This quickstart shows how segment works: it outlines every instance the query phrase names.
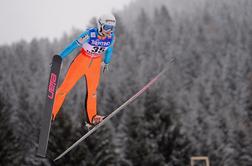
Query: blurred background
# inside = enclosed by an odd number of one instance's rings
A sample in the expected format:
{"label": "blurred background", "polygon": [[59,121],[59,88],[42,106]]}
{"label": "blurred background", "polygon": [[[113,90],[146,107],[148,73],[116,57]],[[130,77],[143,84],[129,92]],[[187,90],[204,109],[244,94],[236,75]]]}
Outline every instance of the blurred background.
{"label": "blurred background", "polygon": [[[109,72],[101,75],[98,98],[98,111],[102,114],[108,114],[118,107],[141,88],[147,82],[164,68],[169,65],[169,70],[149,90],[110,121],[55,164],[67,166],[103,166],[107,165],[126,166],[190,166],[190,156],[209,156],[211,166],[252,166],[252,29],[252,0],[244,0],[131,0],[121,1],[117,0],[97,1],[74,0],[70,2],[65,0],[44,1],[34,0],[1,0],[0,7],[1,30],[0,35],[0,166],[47,166],[54,165],[47,159],[37,158],[35,154],[37,148],[41,117],[45,101],[46,89],[52,56],[62,50],[74,39],[89,26],[95,26],[95,16],[112,11],[117,19],[116,35],[117,39]],[[63,106],[56,120],[52,125],[48,149],[48,157],[53,159],[84,134],[85,110],[85,81],[83,77],[76,85],[67,97]],[[64,60],[60,82],[61,84],[69,65],[79,50],[77,50]],[[167,63],[171,57],[176,57],[176,63],[172,64]]]}

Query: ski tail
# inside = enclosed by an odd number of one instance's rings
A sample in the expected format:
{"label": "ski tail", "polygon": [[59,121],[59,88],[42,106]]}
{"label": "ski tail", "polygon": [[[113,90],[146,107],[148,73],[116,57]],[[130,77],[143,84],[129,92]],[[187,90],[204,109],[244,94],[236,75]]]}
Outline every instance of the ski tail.
{"label": "ski tail", "polygon": [[[140,90],[133,96],[124,103],[118,108],[106,117],[104,120],[89,131],[77,141],[71,146],[67,149],[61,154],[53,160],[55,161],[59,160],[61,158],[70,151],[84,140],[93,133],[100,127],[102,126],[114,116],[129,104],[131,103],[144,92],[152,85],[165,73],[168,68],[167,66],[165,69],[164,69],[156,76],[150,81]],[[175,59],[173,58],[168,62],[170,63],[174,62]]]}
{"label": "ski tail", "polygon": [[39,145],[37,151],[37,156],[44,157],[46,157],[46,153],[48,144],[50,130],[51,122],[51,117],[53,104],[54,102],[55,94],[59,78],[61,65],[62,63],[62,58],[58,55],[54,55],[53,59],[52,60],[51,68],[49,78],[47,89],[47,93],[45,106],[43,111],[43,115],[42,115],[40,132],[39,141]]}

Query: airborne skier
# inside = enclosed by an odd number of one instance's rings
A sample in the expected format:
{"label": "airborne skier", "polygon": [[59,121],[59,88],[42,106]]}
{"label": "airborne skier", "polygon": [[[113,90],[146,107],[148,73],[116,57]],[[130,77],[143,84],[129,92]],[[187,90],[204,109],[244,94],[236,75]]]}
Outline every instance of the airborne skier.
{"label": "airborne skier", "polygon": [[[86,77],[87,94],[86,101],[86,110],[88,123],[87,127],[93,127],[84,135],[70,147],[53,160],[56,161],[62,157],[99,128],[102,126],[125,107],[132,102],[158,80],[161,75],[168,69],[166,68],[155,77],[133,96],[124,103],[118,108],[110,113],[107,117],[103,116],[97,114],[96,101],[96,91],[99,83],[101,63],[103,67],[103,70],[107,70],[112,57],[113,46],[115,41],[114,31],[116,23],[115,17],[110,14],[101,16],[97,20],[97,27],[87,29],[75,40],[57,55],[54,56],[52,63],[49,79],[45,109],[42,121],[41,130],[39,140],[39,145],[37,155],[45,158],[47,149],[50,131],[51,119],[55,120],[56,116],[60,109],[66,96],[76,83],[82,76]],[[57,85],[62,59],[67,57],[75,48],[81,48],[81,52],[75,58],[72,62],[68,70],[65,78],[63,82],[56,92],[55,92]],[[102,56],[104,53],[103,59],[102,61]],[[174,61],[172,59],[169,63]]]}
{"label": "airborne skier", "polygon": [[106,71],[107,69],[112,57],[113,46],[115,41],[114,31],[116,23],[116,18],[111,14],[103,15],[97,19],[97,27],[90,28],[85,31],[75,40],[70,44],[62,51],[59,54],[60,57],[65,58],[74,50],[77,48],[81,48],[81,51],[75,58],[72,62],[67,72],[64,80],[60,87],[56,91],[52,114],[52,119],[55,120],[56,116],[60,109],[63,103],[66,96],[76,83],[82,76],[86,77],[87,94],[86,101],[86,109],[88,124],[95,125],[101,122],[105,117],[97,114],[97,103],[96,99],[97,89],[99,83],[101,64]]}
{"label": "airborne skier", "polygon": [[[111,14],[100,16],[97,22],[97,27],[88,29],[84,32],[75,40],[61,52],[53,57],[52,65],[49,79],[45,109],[42,122],[37,155],[45,158],[47,149],[51,122],[51,117],[54,121],[62,105],[66,96],[76,83],[82,76],[86,77],[87,94],[86,103],[86,108],[89,126],[95,126],[90,130],[70,147],[56,158],[55,157],[54,162],[62,157],[99,128],[102,126],[120,111],[132,102],[158,80],[161,75],[168,69],[166,68],[155,77],[133,96],[124,103],[118,108],[108,115],[106,119],[104,119],[105,117],[97,114],[96,103],[96,90],[99,84],[101,63],[103,67],[103,70],[107,70],[112,57],[113,46],[115,41],[114,31],[116,23],[115,17]],[[81,48],[80,54],[75,57],[68,70],[65,78],[63,82],[56,92],[55,92],[57,85],[62,59],[68,56],[75,48]],[[103,59],[102,61],[102,56],[104,53]],[[169,63],[174,61],[172,59]]]}

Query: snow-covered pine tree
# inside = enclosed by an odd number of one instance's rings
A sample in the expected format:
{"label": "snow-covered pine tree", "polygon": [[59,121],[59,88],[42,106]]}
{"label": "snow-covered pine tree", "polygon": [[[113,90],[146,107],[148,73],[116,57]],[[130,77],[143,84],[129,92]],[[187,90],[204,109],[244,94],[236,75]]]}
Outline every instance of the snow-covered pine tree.
{"label": "snow-covered pine tree", "polygon": [[15,123],[11,122],[12,111],[13,111],[9,102],[4,99],[0,93],[0,132],[1,130],[0,139],[0,165],[9,166],[18,166],[21,159],[20,154],[21,144],[19,144],[17,135],[14,133]]}

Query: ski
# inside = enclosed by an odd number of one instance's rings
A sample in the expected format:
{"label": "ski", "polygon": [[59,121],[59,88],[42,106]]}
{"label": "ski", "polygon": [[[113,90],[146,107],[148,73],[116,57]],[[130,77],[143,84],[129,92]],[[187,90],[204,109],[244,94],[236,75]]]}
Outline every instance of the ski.
{"label": "ski", "polygon": [[52,60],[51,69],[50,73],[49,78],[47,89],[46,101],[43,112],[41,122],[40,134],[39,139],[39,144],[37,152],[37,156],[44,157],[46,157],[46,153],[48,144],[50,130],[51,124],[51,119],[52,109],[54,101],[55,94],[59,77],[62,60],[62,58],[58,55],[54,55]]}
{"label": "ski", "polygon": [[[168,69],[166,68],[162,71],[155,77],[150,81],[140,90],[133,96],[124,103],[118,108],[115,110],[110,114],[100,123],[95,126],[90,130],[83,136],[71,146],[67,149],[64,152],[54,159],[54,161],[56,161],[63,157],[66,154],[79,144],[93,133],[102,126],[114,116],[119,112],[125,107],[132,102],[138,97],[145,91],[154,83],[158,80],[161,75]],[[170,61],[171,62],[173,62],[174,59]]]}

